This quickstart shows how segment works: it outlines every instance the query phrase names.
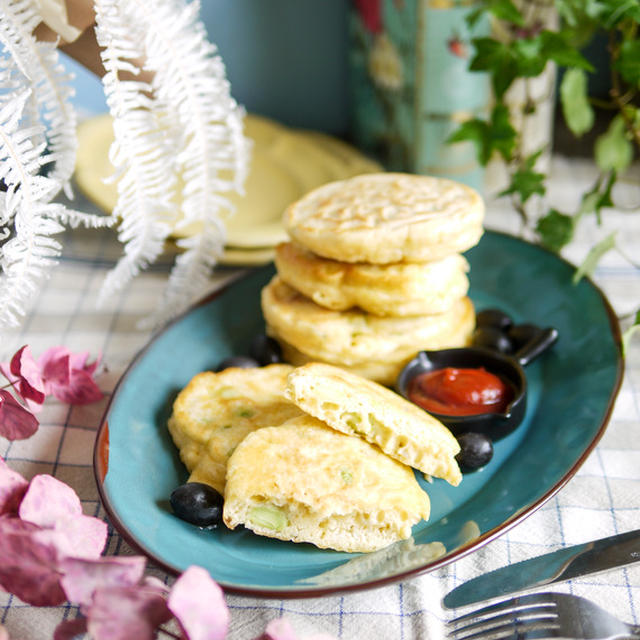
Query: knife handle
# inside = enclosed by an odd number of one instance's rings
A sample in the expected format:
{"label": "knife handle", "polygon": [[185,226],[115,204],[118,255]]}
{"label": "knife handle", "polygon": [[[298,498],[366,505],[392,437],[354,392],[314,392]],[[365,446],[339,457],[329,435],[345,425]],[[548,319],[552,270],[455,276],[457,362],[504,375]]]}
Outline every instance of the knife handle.
{"label": "knife handle", "polygon": [[[569,573],[569,577],[581,575],[585,572],[592,573],[613,568],[619,565],[625,565],[640,560],[640,530],[635,530],[601,539],[584,545],[585,549],[570,561],[566,569]],[[559,575],[565,575],[564,571]]]}

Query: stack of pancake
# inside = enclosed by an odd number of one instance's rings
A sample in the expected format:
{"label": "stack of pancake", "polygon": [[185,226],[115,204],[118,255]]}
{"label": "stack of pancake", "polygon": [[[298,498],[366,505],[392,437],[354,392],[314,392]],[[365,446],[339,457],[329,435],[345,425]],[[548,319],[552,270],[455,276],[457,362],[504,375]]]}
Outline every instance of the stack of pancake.
{"label": "stack of pancake", "polygon": [[460,253],[475,245],[481,237],[484,206],[480,195],[468,186],[441,178],[395,173],[366,174],[319,187],[288,207],[283,220],[291,241],[277,246],[275,262],[278,273],[262,291],[262,307],[268,333],[281,344],[285,360],[297,366],[314,360],[332,364],[386,385],[392,385],[403,366],[420,350],[464,346],[469,340],[475,324],[474,308],[468,296],[468,263]]}

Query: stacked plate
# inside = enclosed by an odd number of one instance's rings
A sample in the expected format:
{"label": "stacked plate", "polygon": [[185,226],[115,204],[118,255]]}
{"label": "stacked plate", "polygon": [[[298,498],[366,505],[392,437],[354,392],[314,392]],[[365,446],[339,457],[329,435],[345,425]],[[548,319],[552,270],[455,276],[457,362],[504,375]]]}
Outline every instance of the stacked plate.
{"label": "stacked plate", "polygon": [[[230,198],[235,206],[235,212],[227,223],[227,246],[221,263],[229,265],[255,265],[270,262],[273,258],[275,245],[288,239],[280,220],[286,207],[310,190],[325,183],[361,174],[381,171],[380,166],[341,140],[319,132],[292,129],[263,117],[248,115],[245,120],[245,133],[253,142],[251,165],[243,196],[232,194]],[[113,138],[112,119],[107,113],[84,121],[78,128],[79,144],[75,177],[79,189],[92,201],[106,212],[111,212],[117,201],[117,183],[104,183],[114,172],[108,154]]]}

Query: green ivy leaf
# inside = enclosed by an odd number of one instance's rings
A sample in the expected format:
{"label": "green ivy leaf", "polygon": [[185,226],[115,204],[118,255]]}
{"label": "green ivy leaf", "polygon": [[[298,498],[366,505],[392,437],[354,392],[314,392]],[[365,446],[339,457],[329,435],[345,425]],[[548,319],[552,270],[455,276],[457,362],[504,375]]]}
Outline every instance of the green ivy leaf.
{"label": "green ivy leaf", "polygon": [[508,108],[502,104],[498,104],[493,109],[490,123],[476,118],[465,122],[448,138],[447,143],[469,141],[475,144],[478,162],[485,167],[495,150],[500,153],[506,161],[510,161],[512,152],[516,144],[516,132],[510,123]]}
{"label": "green ivy leaf", "polygon": [[617,175],[615,171],[612,171],[603,190],[599,194],[598,200],[596,202],[595,211],[599,225],[601,222],[601,210],[606,207],[612,207],[614,206],[612,198],[612,188],[615,183]]}
{"label": "green ivy leaf", "polygon": [[572,279],[573,283],[576,284],[585,276],[591,276],[603,255],[616,246],[616,232],[612,232],[608,236],[591,248],[586,258],[576,271]]}
{"label": "green ivy leaf", "polygon": [[539,234],[542,245],[553,251],[557,252],[568,243],[572,239],[575,228],[575,221],[573,217],[562,213],[552,208],[546,215],[538,220],[536,229]]}
{"label": "green ivy leaf", "polygon": [[612,66],[619,71],[624,80],[630,84],[635,86],[640,84],[640,40],[626,40],[621,44],[619,57]]}
{"label": "green ivy leaf", "polygon": [[514,24],[520,26],[524,25],[524,20],[520,12],[514,3],[510,0],[488,0],[487,5],[487,9],[497,18]]}
{"label": "green ivy leaf", "polygon": [[[599,224],[601,223],[601,210],[606,207],[613,207],[612,194],[612,189],[617,177],[616,171],[611,171],[608,177],[603,174],[599,176],[598,180],[591,190],[583,194],[580,206],[576,214],[576,220],[587,214],[595,213]],[[602,184],[606,176],[606,181],[603,189]]]}
{"label": "green ivy leaf", "polygon": [[634,321],[632,325],[623,333],[622,339],[623,355],[626,355],[628,352],[631,339],[634,334],[640,331],[640,308],[636,312]]}
{"label": "green ivy leaf", "polygon": [[522,166],[528,170],[532,170],[539,157],[541,156],[544,150],[544,147],[525,158]]}
{"label": "green ivy leaf", "polygon": [[482,166],[486,166],[492,154],[491,137],[491,126],[486,122],[479,119],[471,119],[461,124],[459,128],[446,140],[449,143],[468,141],[472,142],[476,148],[476,152],[478,161]]}
{"label": "green ivy leaf", "polygon": [[475,54],[468,68],[472,71],[486,71],[490,73],[493,88],[496,98],[500,99],[504,94],[518,74],[518,66],[511,48],[506,44],[491,38],[486,37],[473,39]]}
{"label": "green ivy leaf", "polygon": [[511,182],[508,188],[498,195],[502,196],[514,194],[519,194],[522,203],[524,203],[534,194],[544,195],[545,191],[544,183],[545,175],[536,171],[525,162],[522,167],[515,172],[511,178]]}
{"label": "green ivy leaf", "polygon": [[581,203],[576,215],[579,217],[596,211],[596,210],[600,196],[599,192],[597,188],[593,190],[584,194],[581,200]]}
{"label": "green ivy leaf", "polygon": [[584,70],[575,68],[571,68],[566,71],[563,77],[560,88],[560,94],[563,113],[565,121],[572,132],[579,137],[584,133],[590,130],[594,123],[594,112],[588,100],[588,88],[587,77]]}
{"label": "green ivy leaf", "polygon": [[512,158],[513,151],[516,146],[517,132],[511,124],[509,110],[506,105],[499,103],[493,108],[491,118],[491,143],[493,148],[501,154],[505,161],[509,162]]}
{"label": "green ivy leaf", "polygon": [[472,40],[475,51],[475,55],[470,64],[470,69],[474,71],[492,71],[497,69],[503,64],[503,60],[511,57],[508,46],[506,44],[489,37],[480,37]]}
{"label": "green ivy leaf", "polygon": [[570,41],[566,34],[550,31],[543,31],[540,33],[541,45],[541,52],[544,58],[553,60],[560,66],[581,68],[589,71],[593,71],[593,67],[586,58],[577,51],[574,44]]}
{"label": "green ivy leaf", "polygon": [[604,29],[610,29],[614,27],[622,21],[628,18],[640,23],[640,0],[602,0],[603,9],[602,12],[602,18]]}
{"label": "green ivy leaf", "polygon": [[523,77],[537,77],[544,69],[548,60],[543,53],[541,36],[538,35],[533,37],[521,38],[514,40],[511,46],[512,55],[513,55],[517,70],[517,75]]}
{"label": "green ivy leaf", "polygon": [[469,28],[473,29],[476,24],[485,13],[485,7],[481,4],[466,15],[465,20]]}
{"label": "green ivy leaf", "polygon": [[625,170],[631,163],[633,156],[633,148],[631,143],[626,136],[626,127],[622,116],[617,115],[611,122],[607,131],[597,138],[594,146],[595,158],[597,164],[604,171],[614,170],[619,172]]}

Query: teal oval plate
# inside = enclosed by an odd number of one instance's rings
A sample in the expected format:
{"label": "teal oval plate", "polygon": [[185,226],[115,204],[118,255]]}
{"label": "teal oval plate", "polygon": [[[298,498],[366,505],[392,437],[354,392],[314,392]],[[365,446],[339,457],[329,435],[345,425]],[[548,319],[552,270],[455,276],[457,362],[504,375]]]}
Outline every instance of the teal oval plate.
{"label": "teal oval plate", "polygon": [[471,297],[477,309],[497,306],[513,316],[515,321],[555,327],[560,334],[556,345],[525,368],[529,384],[527,411],[523,423],[510,435],[496,443],[494,457],[483,470],[466,475],[458,488],[439,480],[429,484],[417,476],[431,498],[432,516],[414,527],[411,538],[372,554],[349,554],[257,536],[247,530],[202,530],[173,517],[168,502],[171,491],[188,477],[165,426],[176,394],[196,373],[211,368],[228,355],[245,353],[253,336],[265,329],[260,309],[260,291],[273,274],[272,266],[256,270],[201,302],[162,331],[138,354],[116,387],[98,433],[94,455],[95,473],[103,503],[115,528],[132,545],[169,572],[181,572],[193,563],[202,566],[229,592],[262,597],[306,597],[379,586],[441,567],[470,553],[523,520],[564,486],[580,467],[605,430],[622,378],[620,330],[611,308],[599,289],[588,278],[572,286],[573,267],[553,254],[521,240],[495,232],[486,232],[478,246],[466,253],[470,263]]}

